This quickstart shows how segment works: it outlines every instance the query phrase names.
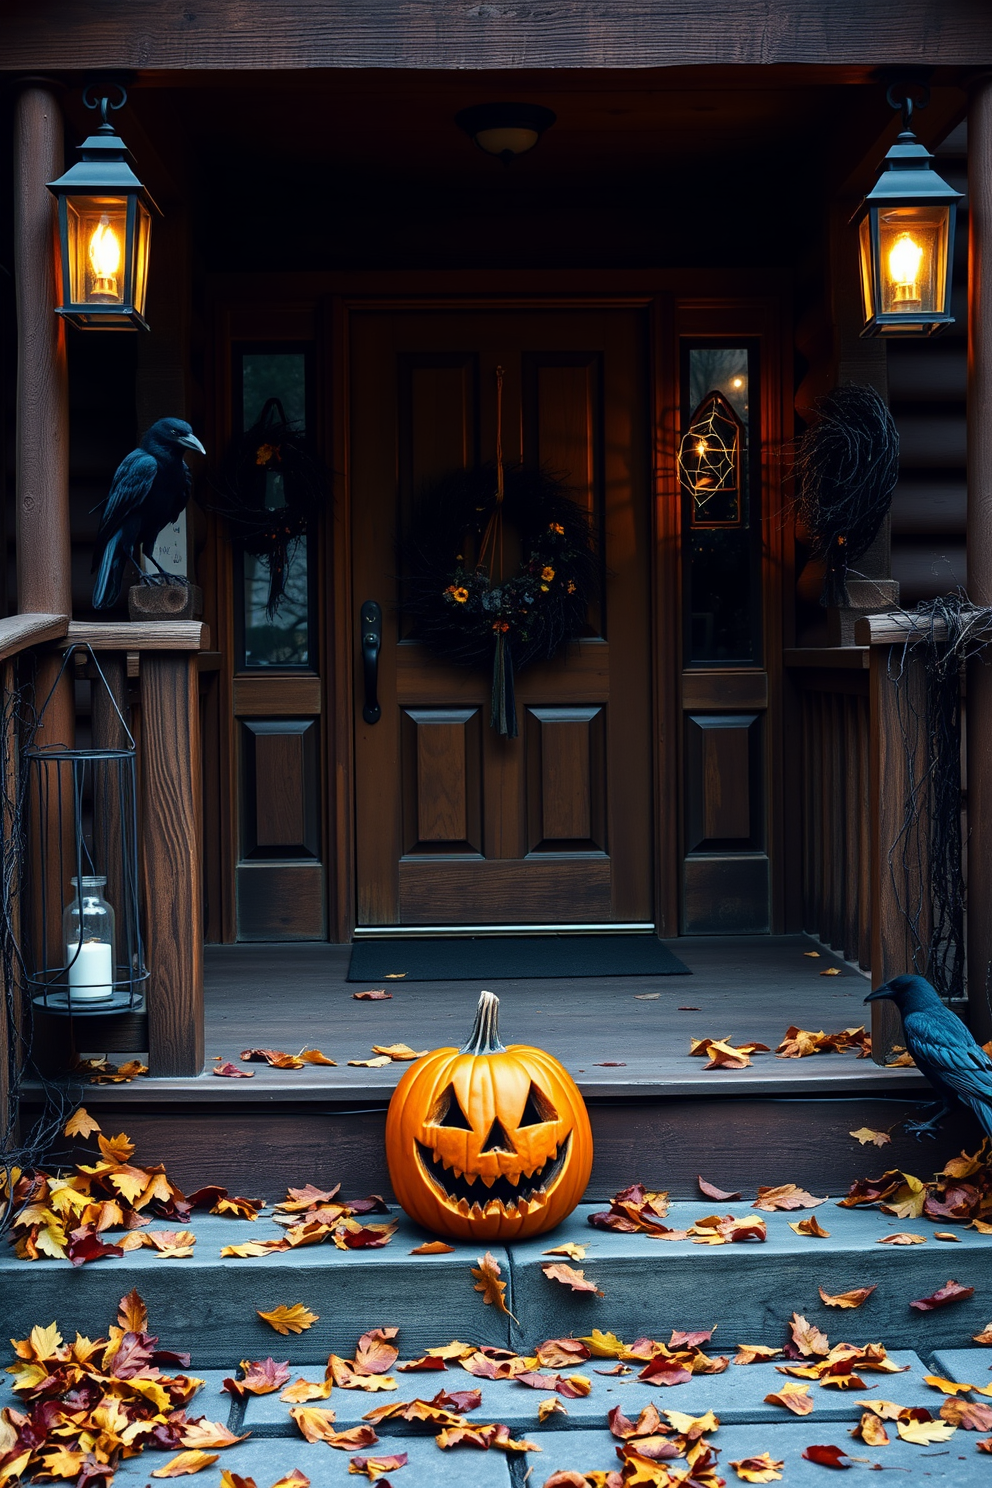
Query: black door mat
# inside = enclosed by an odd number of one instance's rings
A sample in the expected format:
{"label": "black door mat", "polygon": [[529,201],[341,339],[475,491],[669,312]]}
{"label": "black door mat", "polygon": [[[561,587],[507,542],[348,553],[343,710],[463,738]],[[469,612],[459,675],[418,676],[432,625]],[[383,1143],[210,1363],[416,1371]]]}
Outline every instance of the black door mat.
{"label": "black door mat", "polygon": [[416,937],[360,941],[353,943],[348,982],[382,982],[403,972],[402,981],[492,980],[632,976],[687,975],[691,970],[652,934],[593,934],[562,936]]}

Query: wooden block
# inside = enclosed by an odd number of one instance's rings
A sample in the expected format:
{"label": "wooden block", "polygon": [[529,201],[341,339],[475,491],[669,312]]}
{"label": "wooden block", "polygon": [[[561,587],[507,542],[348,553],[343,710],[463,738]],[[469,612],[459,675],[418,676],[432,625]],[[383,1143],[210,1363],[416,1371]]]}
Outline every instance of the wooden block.
{"label": "wooden block", "polygon": [[184,620],[201,619],[203,612],[203,593],[199,586],[193,584],[163,583],[133,585],[128,591],[128,610],[131,621]]}

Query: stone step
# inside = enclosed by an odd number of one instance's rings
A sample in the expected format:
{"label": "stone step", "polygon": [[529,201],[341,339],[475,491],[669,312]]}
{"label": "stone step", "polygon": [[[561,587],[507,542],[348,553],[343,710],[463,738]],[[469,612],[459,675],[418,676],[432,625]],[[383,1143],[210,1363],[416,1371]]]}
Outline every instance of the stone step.
{"label": "stone step", "polygon": [[[829,1239],[799,1237],[788,1227],[795,1214],[765,1214],[768,1240],[715,1247],[600,1231],[587,1224],[593,1206],[583,1206],[552,1234],[509,1246],[490,1245],[502,1268],[514,1321],[483,1303],[469,1273],[485,1246],[456,1243],[452,1253],[425,1257],[409,1254],[427,1236],[401,1214],[390,1245],[371,1251],[342,1251],[327,1243],[250,1259],[221,1258],[221,1247],[282,1233],[264,1214],[254,1222],[195,1214],[191,1226],[197,1237],[193,1258],[169,1261],[146,1249],[73,1269],[65,1260],[18,1261],[9,1251],[0,1262],[0,1285],[6,1336],[22,1337],[36,1324],[57,1319],[64,1332],[100,1333],[116,1315],[118,1299],[134,1285],[147,1302],[154,1329],[166,1346],[191,1350],[197,1368],[228,1368],[240,1359],[273,1356],[301,1365],[323,1363],[330,1351],[350,1357],[357,1337],[371,1326],[398,1326],[404,1358],[454,1338],[522,1349],[550,1337],[610,1329],[628,1341],[642,1335],[666,1339],[671,1329],[719,1329],[713,1346],[724,1352],[739,1342],[780,1345],[791,1312],[804,1313],[836,1341],[883,1341],[888,1349],[910,1349],[927,1358],[934,1350],[963,1348],[992,1318],[992,1237],[956,1225],[957,1244],[935,1239],[938,1226],[924,1220],[898,1221],[871,1210],[847,1210],[828,1202],[815,1211]],[[543,1275],[547,1248],[570,1240],[588,1247],[582,1267],[605,1295],[578,1294]],[[281,1338],[257,1317],[256,1309],[301,1302],[320,1315],[319,1323],[298,1337]],[[973,1298],[925,1314],[909,1307],[909,1301],[932,1294],[950,1277],[976,1290]],[[742,1216],[756,1212],[745,1204],[672,1203],[666,1223],[683,1230],[716,1208]],[[820,1302],[818,1287],[835,1294],[870,1284],[878,1289],[858,1311],[831,1310]],[[899,1247],[877,1243],[898,1229],[925,1235],[925,1244]]]}

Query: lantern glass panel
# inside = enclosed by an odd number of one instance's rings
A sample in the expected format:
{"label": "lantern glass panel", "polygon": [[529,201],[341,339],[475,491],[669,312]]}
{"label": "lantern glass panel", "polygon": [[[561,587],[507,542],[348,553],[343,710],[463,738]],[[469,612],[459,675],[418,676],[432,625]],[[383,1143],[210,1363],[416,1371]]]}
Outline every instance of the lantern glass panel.
{"label": "lantern glass panel", "polygon": [[151,215],[140,199],[136,204],[136,232],[131,303],[139,315],[144,316],[146,297],[151,228]]}
{"label": "lantern glass panel", "polygon": [[864,316],[866,324],[871,324],[875,315],[875,272],[871,228],[871,215],[867,212],[862,219],[859,227],[861,280]]}
{"label": "lantern glass panel", "polygon": [[880,309],[883,314],[905,314],[911,317],[938,315],[946,313],[947,251],[949,232],[949,206],[904,206],[878,210]]}
{"label": "lantern glass panel", "polygon": [[88,196],[65,198],[70,298],[73,305],[123,305],[125,301],[127,233],[127,201],[125,197]]}

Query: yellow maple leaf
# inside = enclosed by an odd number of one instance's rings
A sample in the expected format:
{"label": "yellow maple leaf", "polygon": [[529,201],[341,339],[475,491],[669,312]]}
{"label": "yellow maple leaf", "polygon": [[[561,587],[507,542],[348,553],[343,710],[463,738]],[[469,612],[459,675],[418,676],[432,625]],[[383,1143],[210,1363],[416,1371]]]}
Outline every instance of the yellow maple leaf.
{"label": "yellow maple leaf", "polygon": [[95,1132],[99,1133],[101,1129],[98,1122],[90,1115],[84,1107],[80,1105],[70,1117],[65,1126],[63,1134],[67,1137],[79,1137],[86,1138]]}
{"label": "yellow maple leaf", "polygon": [[862,1145],[870,1144],[880,1147],[890,1144],[892,1139],[888,1132],[880,1131],[867,1127],[863,1127],[849,1132],[850,1136],[854,1138]]}
{"label": "yellow maple leaf", "polygon": [[903,1440],[920,1445],[930,1445],[948,1440],[955,1432],[957,1428],[942,1421],[933,1421],[897,1420],[896,1424],[899,1437]]}
{"label": "yellow maple leaf", "polygon": [[319,1319],[319,1315],[309,1311],[303,1303],[288,1305],[280,1305],[268,1312],[256,1308],[258,1316],[266,1322],[278,1333],[284,1336],[290,1333],[299,1334],[311,1327]]}
{"label": "yellow maple leaf", "polygon": [[197,1450],[182,1451],[162,1467],[152,1471],[151,1475],[160,1478],[169,1478],[194,1474],[218,1461],[218,1454]]}

